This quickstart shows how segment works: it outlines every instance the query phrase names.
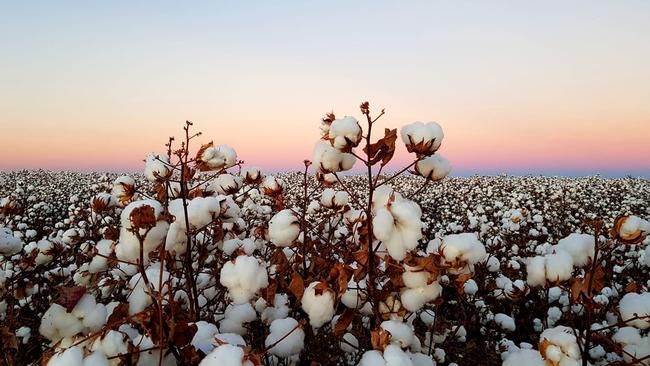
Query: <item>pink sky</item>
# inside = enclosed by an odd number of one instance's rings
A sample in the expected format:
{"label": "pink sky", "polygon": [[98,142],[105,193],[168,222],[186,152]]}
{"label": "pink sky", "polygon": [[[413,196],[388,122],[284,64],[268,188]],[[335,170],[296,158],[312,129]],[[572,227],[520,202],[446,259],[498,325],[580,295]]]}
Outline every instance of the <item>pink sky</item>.
{"label": "pink sky", "polygon": [[[288,4],[273,6],[260,3],[253,7],[203,4],[179,8],[171,2],[154,8],[136,5],[128,12],[102,5],[71,1],[64,6],[38,10],[20,3],[0,5],[3,20],[0,40],[5,47],[0,64],[0,170],[35,168],[89,170],[139,170],[147,152],[162,152],[168,136],[180,134],[183,121],[190,119],[204,134],[200,140],[233,145],[241,159],[268,170],[297,170],[308,157],[318,136],[319,117],[326,111],[359,117],[358,104],[367,99],[376,110],[385,107],[387,112],[378,129],[419,121],[438,121],[447,134],[441,152],[453,163],[455,174],[511,173],[650,175],[650,7],[647,2],[594,2],[587,8],[555,1],[542,4],[495,2],[471,7],[419,1],[406,8],[390,3],[320,5]],[[409,160],[401,146],[396,163]]]}

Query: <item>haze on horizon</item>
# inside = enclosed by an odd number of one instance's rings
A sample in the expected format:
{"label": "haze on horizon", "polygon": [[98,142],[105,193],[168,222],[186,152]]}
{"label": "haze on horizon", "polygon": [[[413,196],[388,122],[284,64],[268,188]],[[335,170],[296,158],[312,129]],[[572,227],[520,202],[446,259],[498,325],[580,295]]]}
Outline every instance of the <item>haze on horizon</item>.
{"label": "haze on horizon", "polygon": [[[147,152],[162,152],[169,135],[180,135],[183,122],[190,119],[203,134],[200,141],[234,146],[240,159],[269,171],[301,169],[303,159],[310,159],[323,112],[361,117],[358,104],[367,99],[375,111],[387,108],[378,128],[397,127],[415,121],[438,121],[446,132],[441,153],[451,161],[456,175],[512,173],[558,175],[650,176],[650,2],[641,1],[451,2],[412,1],[406,2],[373,1],[285,2],[140,1],[88,2],[78,0],[50,2],[0,2],[0,137],[0,170],[34,169],[111,171],[140,170]],[[402,145],[397,160],[406,164],[408,157]]]}

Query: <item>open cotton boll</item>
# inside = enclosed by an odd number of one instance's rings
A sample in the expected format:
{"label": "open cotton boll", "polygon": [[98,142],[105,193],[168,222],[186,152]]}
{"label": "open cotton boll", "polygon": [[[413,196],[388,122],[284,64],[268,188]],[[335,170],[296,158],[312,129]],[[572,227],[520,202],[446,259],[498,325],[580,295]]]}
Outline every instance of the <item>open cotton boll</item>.
{"label": "open cotton boll", "polygon": [[155,182],[161,180],[165,178],[169,175],[170,171],[168,167],[169,163],[169,158],[165,155],[159,155],[151,153],[146,157],[145,161],[145,165],[144,174],[147,180],[151,182]]}
{"label": "open cotton boll", "polygon": [[6,228],[0,228],[0,255],[7,256],[11,256],[18,253],[22,250],[24,244],[22,240],[18,238],[14,237],[13,232]]}
{"label": "open cotton boll", "polygon": [[[632,293],[625,294],[619,303],[619,311],[621,315],[621,319],[629,326],[635,327],[639,329],[646,329],[650,328],[650,320],[642,317],[650,317],[650,292],[644,292],[640,294]],[[629,320],[638,316],[643,318],[641,319]]]}
{"label": "open cotton boll", "polygon": [[239,191],[243,184],[243,181],[241,177],[225,173],[226,174],[221,174],[209,182],[208,189],[209,191],[216,192],[223,195],[234,194]]}
{"label": "open cotton boll", "polygon": [[348,282],[347,289],[343,294],[341,298],[341,302],[347,307],[353,309],[359,309],[363,307],[367,302],[367,296],[365,291],[366,287],[366,278],[362,279],[357,282],[352,277]]}
{"label": "open cotton boll", "polygon": [[122,362],[118,357],[121,355],[125,355],[130,352],[129,347],[130,340],[127,334],[120,331],[110,330],[108,332],[99,337],[94,340],[90,348],[91,351],[100,352],[104,354],[109,359],[109,364],[112,366],[117,366]]}
{"label": "open cotton boll", "polygon": [[211,143],[202,146],[198,154],[196,163],[199,170],[203,171],[223,169],[231,167],[235,165],[237,161],[237,155],[235,150],[229,146],[224,144],[215,146]]}
{"label": "open cotton boll", "polygon": [[236,304],[229,304],[224,313],[224,317],[219,324],[220,332],[229,333],[235,333],[240,335],[244,335],[247,333],[247,329],[243,325],[257,319],[257,313],[250,303]]}
{"label": "open cotton boll", "polygon": [[254,364],[250,361],[244,359],[245,354],[243,348],[228,344],[224,344],[217,347],[204,358],[199,364],[199,366],[253,366]]}
{"label": "open cotton boll", "polygon": [[403,322],[394,320],[388,320],[381,323],[380,327],[390,333],[390,342],[393,342],[404,348],[410,347],[415,341],[415,337],[414,332],[411,326]]}
{"label": "open cotton boll", "polygon": [[287,317],[289,313],[289,308],[288,306],[289,302],[287,294],[275,294],[273,306],[267,307],[262,311],[261,316],[261,320],[267,323],[269,322],[273,322],[274,320]]}
{"label": "open cotton boll", "polygon": [[[132,315],[142,311],[147,307],[152,304],[152,299],[147,290],[145,282],[142,278],[141,273],[136,273],[129,281],[129,285],[132,290],[128,298],[129,306],[129,314]],[[169,286],[170,275],[169,272],[163,270],[162,275],[159,266],[155,265],[145,270],[146,275],[150,285],[154,290],[160,292],[164,295],[166,294]],[[159,288],[160,276],[162,276],[162,282],[163,286],[162,290]]]}
{"label": "open cotton boll", "polygon": [[358,365],[359,366],[386,366],[386,362],[383,357],[382,353],[376,350],[365,351]]}
{"label": "open cotton boll", "polygon": [[65,337],[69,337],[80,333],[83,329],[83,324],[77,317],[70,313],[68,313],[64,307],[58,304],[51,304],[47,311],[43,314],[39,328],[39,333],[54,343]]}
{"label": "open cotton boll", "polygon": [[219,331],[218,327],[214,324],[209,323],[205,321],[199,321],[193,324],[197,326],[197,330],[192,339],[191,343],[193,347],[202,351],[206,354],[210,353],[213,348],[213,341],[215,336]]}
{"label": "open cotton boll", "polygon": [[93,255],[91,262],[89,263],[88,270],[89,273],[98,273],[103,271],[108,268],[108,258],[114,250],[115,243],[111,240],[104,239],[99,241],[95,246],[97,253]]}
{"label": "open cotton boll", "polygon": [[268,274],[264,264],[260,260],[255,257],[244,255],[240,255],[233,261],[226,262],[222,267],[220,279],[220,283],[228,288],[228,294],[235,304],[240,304],[249,302],[255,294],[262,288],[268,286]]}
{"label": "open cotton boll", "polygon": [[269,328],[269,334],[265,340],[265,346],[268,347],[274,345],[268,352],[282,358],[288,357],[299,354],[302,350],[304,346],[304,340],[305,334],[303,329],[295,319],[290,317],[288,318],[273,320]]}
{"label": "open cotton boll", "polygon": [[421,309],[425,304],[438,298],[442,292],[442,288],[438,282],[439,281],[435,281],[430,284],[422,287],[410,288],[402,289],[400,296],[403,307],[408,311],[415,312]]}
{"label": "open cotton boll", "polygon": [[338,192],[330,188],[326,188],[328,189],[323,190],[320,201],[322,206],[328,208],[339,208],[345,206],[348,202],[348,193],[340,191]]}
{"label": "open cotton boll", "polygon": [[319,327],[331,320],[335,313],[334,302],[334,296],[332,290],[328,288],[326,284],[316,281],[310,284],[305,290],[301,300],[302,308],[309,316],[310,324],[315,328]]}
{"label": "open cotton boll", "polygon": [[140,243],[137,237],[133,231],[133,227],[130,218],[132,212],[137,208],[145,206],[153,208],[155,217],[157,221],[155,227],[147,231],[145,228],[139,228],[139,234],[144,237],[143,244],[145,263],[148,263],[148,253],[157,248],[163,241],[167,234],[169,224],[160,218],[163,210],[162,206],[158,201],[150,199],[145,200],[135,201],[125,207],[120,216],[121,227],[118,243],[115,248],[115,252],[118,259],[128,261],[134,261],[139,258],[140,247]]}
{"label": "open cotton boll", "polygon": [[430,253],[435,250],[441,252],[444,258],[444,264],[451,267],[452,273],[468,273],[472,271],[476,263],[485,259],[487,255],[484,245],[480,241],[475,233],[463,233],[459,234],[451,234],[443,237],[437,246],[433,243],[430,243],[426,251]]}
{"label": "open cotton boll", "polygon": [[633,215],[631,216],[623,217],[620,225],[618,228],[618,237],[624,240],[634,240],[640,237],[650,234],[650,221],[645,220]]}
{"label": "open cotton boll", "polygon": [[494,315],[494,322],[502,329],[506,331],[512,332],[516,330],[515,320],[511,317],[505,314],[501,313]]}
{"label": "open cotton boll", "polygon": [[109,361],[103,353],[99,352],[94,352],[83,359],[83,366],[110,366]]}
{"label": "open cotton boll", "polygon": [[250,184],[254,184],[258,183],[262,180],[263,176],[261,168],[257,167],[242,167],[241,172],[240,170],[240,175],[244,180],[246,183]]}
{"label": "open cotton boll", "polygon": [[533,349],[520,349],[515,351],[508,353],[502,365],[503,366],[547,366],[544,360],[538,351]]}
{"label": "open cotton boll", "polygon": [[420,155],[430,155],[436,152],[440,148],[444,135],[441,126],[435,122],[421,123],[423,122],[416,122],[403,126],[401,129],[401,137],[409,152],[414,152]]}
{"label": "open cotton boll", "polygon": [[571,328],[564,326],[557,326],[557,327],[545,329],[540,336],[540,350],[544,359],[558,365],[577,366],[579,365],[581,360],[580,351],[574,334]]}
{"label": "open cotton boll", "polygon": [[84,352],[82,348],[78,346],[73,346],[61,352],[55,354],[48,360],[47,366],[84,366],[83,361],[84,356]]}
{"label": "open cotton boll", "polygon": [[356,118],[349,116],[347,116],[341,119],[337,119],[332,122],[329,128],[328,135],[332,146],[341,150],[347,149],[358,146],[359,143],[362,137],[362,130]]}
{"label": "open cotton boll", "polygon": [[527,279],[528,286],[544,286],[547,281],[552,283],[564,281],[571,278],[573,270],[573,260],[570,254],[563,250],[557,250],[556,253],[546,255],[542,257],[540,256],[529,258],[526,259]]}
{"label": "open cotton boll", "polygon": [[313,163],[319,173],[335,173],[348,170],[352,168],[356,161],[356,158],[351,154],[342,152],[339,150],[333,147],[327,142],[321,140],[316,143],[313,155]]}
{"label": "open cotton boll", "polygon": [[270,196],[281,193],[284,189],[285,183],[282,179],[272,176],[266,176],[262,182],[262,187],[265,195]]}
{"label": "open cotton boll", "polygon": [[[378,240],[382,241],[391,257],[396,260],[403,260],[407,252],[414,249],[422,237],[422,230],[423,224],[421,220],[422,213],[420,207],[414,202],[402,198],[395,194],[390,194],[394,199],[393,203],[388,203],[389,199],[386,199],[386,206],[380,206],[374,211],[373,226],[373,233]],[[373,204],[382,202],[385,198],[379,198]]]}
{"label": "open cotton boll", "polygon": [[560,239],[555,247],[558,249],[563,250],[570,254],[573,260],[575,266],[581,267],[585,265],[594,257],[595,245],[595,240],[594,235],[573,233],[562,239]]}
{"label": "open cotton boll", "polygon": [[415,171],[419,174],[425,178],[435,181],[441,180],[447,176],[451,171],[451,166],[448,160],[443,157],[439,155],[432,155],[434,156],[429,156],[417,162],[415,167]]}
{"label": "open cotton boll", "polygon": [[300,226],[298,218],[294,215],[292,211],[288,209],[284,209],[273,216],[269,222],[269,227],[268,231],[269,239],[273,244],[279,247],[286,247],[291,246],[296,239],[297,239],[300,232]]}
{"label": "open cotton boll", "polygon": [[111,192],[112,195],[116,197],[121,202],[125,202],[131,199],[135,194],[135,180],[128,176],[121,176],[114,180]]}
{"label": "open cotton boll", "polygon": [[107,193],[103,192],[97,194],[91,198],[90,202],[90,206],[93,210],[93,211],[98,213],[118,206],[118,199],[114,196]]}

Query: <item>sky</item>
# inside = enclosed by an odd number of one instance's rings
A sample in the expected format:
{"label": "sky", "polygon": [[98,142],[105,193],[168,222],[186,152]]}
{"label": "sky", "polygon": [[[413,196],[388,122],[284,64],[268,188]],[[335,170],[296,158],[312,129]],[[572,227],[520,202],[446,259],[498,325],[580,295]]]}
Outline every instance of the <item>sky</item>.
{"label": "sky", "polygon": [[[634,176],[650,177],[650,2],[645,0],[607,1],[242,1],[0,1],[0,170],[47,168],[55,170],[136,171],[142,169],[142,159],[150,152],[163,152],[168,136],[181,136],[184,120],[192,120],[203,141],[231,145],[248,165],[259,166],[268,171],[299,170],[319,137],[319,119],[325,112],[362,117],[358,105],[367,99],[374,111],[387,110],[375,129],[394,128],[416,121],[438,121],[446,133],[440,153],[451,161],[455,175],[512,173],[516,174]],[[395,170],[412,160],[401,145],[391,167]]]}

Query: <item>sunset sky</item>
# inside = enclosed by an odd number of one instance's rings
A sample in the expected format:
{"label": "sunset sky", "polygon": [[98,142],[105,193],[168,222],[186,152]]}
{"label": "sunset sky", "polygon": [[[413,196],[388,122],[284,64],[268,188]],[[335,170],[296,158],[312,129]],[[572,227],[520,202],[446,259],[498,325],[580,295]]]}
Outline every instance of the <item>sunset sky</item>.
{"label": "sunset sky", "polygon": [[[514,174],[581,175],[600,173],[607,176],[641,175],[650,178],[650,1],[352,1],[185,1],[0,1],[0,170],[43,168],[59,170],[140,170],[147,152],[162,152],[168,136],[180,135],[183,122],[190,119],[203,134],[200,141],[230,144],[246,163],[271,171],[300,169],[304,158],[311,158],[321,114],[333,110],[337,116],[351,115],[362,118],[357,105],[367,99],[376,110],[387,108],[379,126],[397,127],[415,121],[438,121],[446,132],[441,153],[453,163],[455,175],[510,173]],[[394,168],[410,159],[401,145]]]}

